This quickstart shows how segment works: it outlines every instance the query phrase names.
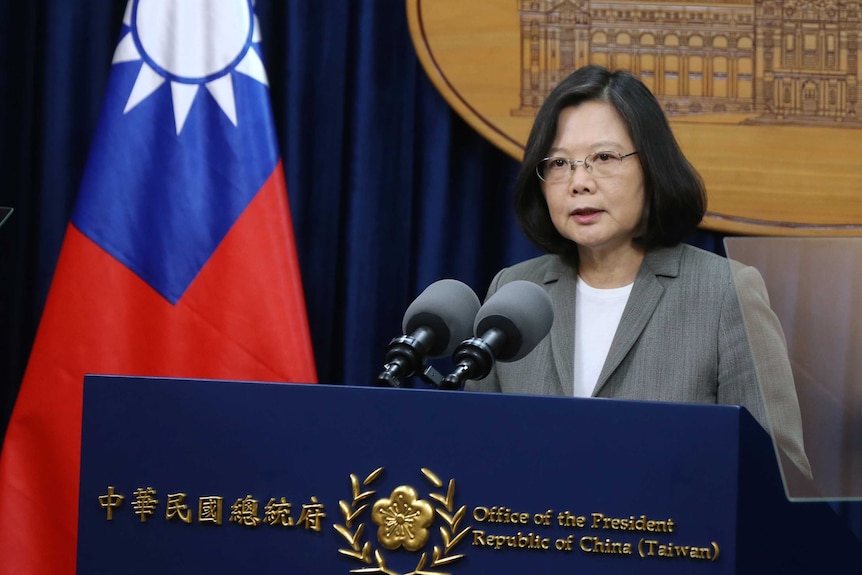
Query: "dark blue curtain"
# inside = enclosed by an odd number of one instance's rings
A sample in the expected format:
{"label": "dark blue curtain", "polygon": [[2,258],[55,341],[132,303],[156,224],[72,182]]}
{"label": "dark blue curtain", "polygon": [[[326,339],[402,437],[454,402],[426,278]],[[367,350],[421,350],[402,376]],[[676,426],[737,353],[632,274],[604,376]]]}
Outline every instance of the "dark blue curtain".
{"label": "dark blue curtain", "polygon": [[[283,156],[320,382],[371,384],[380,370],[387,343],[400,333],[403,312],[420,290],[437,279],[451,276],[468,284],[481,296],[496,269],[537,253],[520,233],[511,208],[517,162],[485,141],[452,111],[427,78],[414,52],[403,0],[335,2],[257,0],[277,131]],[[13,217],[0,229],[2,336],[0,403],[0,429],[5,429],[33,340],[89,148],[125,6],[125,0],[4,2],[0,10],[2,157],[0,204],[15,207]]]}
{"label": "dark blue curtain", "polygon": [[[386,344],[400,333],[402,312],[423,288],[439,278],[452,277],[469,284],[481,297],[496,269],[538,253],[522,236],[512,214],[512,189],[518,163],[480,137],[447,106],[418,63],[410,37],[404,0],[361,0],[323,2],[312,0],[256,0],[278,134],[282,152],[320,382],[370,385],[380,371]],[[16,212],[0,230],[0,428],[5,429],[26,364],[82,172],[119,32],[126,0],[28,0],[0,4],[0,163],[0,205],[13,206]],[[721,252],[720,236],[703,232],[691,242]],[[850,517],[862,533],[862,513]]]}
{"label": "dark blue curtain", "polygon": [[482,293],[495,270],[506,262],[535,253],[518,232],[511,210],[511,191],[518,163],[490,145],[457,117],[434,89],[417,60],[409,34],[404,2],[381,1],[340,3],[284,2],[259,3],[265,50],[287,177],[315,350],[321,381],[369,384],[380,370],[382,355],[389,340],[400,333],[401,317],[411,299],[435,279],[454,276]]}

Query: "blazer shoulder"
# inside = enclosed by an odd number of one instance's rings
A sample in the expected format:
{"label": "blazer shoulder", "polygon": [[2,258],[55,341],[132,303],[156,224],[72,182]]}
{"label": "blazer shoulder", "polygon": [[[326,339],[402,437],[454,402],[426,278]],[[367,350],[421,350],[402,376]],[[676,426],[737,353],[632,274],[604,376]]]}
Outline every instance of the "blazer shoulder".
{"label": "blazer shoulder", "polygon": [[707,279],[716,280],[720,278],[728,279],[732,276],[731,260],[722,255],[718,254],[693,246],[684,243],[679,250],[678,271],[686,275],[690,275],[694,272],[696,276],[698,275],[703,279]]}
{"label": "blazer shoulder", "polygon": [[499,271],[495,277],[491,285],[498,286],[516,280],[524,280],[531,281],[540,285],[557,278],[565,270],[565,265],[562,260],[557,255],[547,254],[527,260],[518,263]]}

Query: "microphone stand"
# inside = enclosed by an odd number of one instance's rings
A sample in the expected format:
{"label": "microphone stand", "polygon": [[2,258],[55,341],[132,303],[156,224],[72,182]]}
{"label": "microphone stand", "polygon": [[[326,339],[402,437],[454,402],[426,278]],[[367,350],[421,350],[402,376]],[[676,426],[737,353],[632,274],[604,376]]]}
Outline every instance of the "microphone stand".
{"label": "microphone stand", "polygon": [[444,378],[440,385],[440,389],[453,390],[461,389],[467,379],[482,379],[488,375],[495,361],[495,357],[506,344],[506,334],[500,329],[490,329],[482,338],[474,337],[461,343],[454,353],[453,358],[456,363],[456,367],[454,371]]}
{"label": "microphone stand", "polygon": [[426,364],[425,359],[434,334],[426,328],[421,328],[412,335],[403,335],[393,339],[390,343],[384,359],[384,371],[377,377],[377,386],[403,387],[402,377],[409,377],[415,374],[427,383],[440,387],[443,377],[434,367]]}
{"label": "microphone stand", "polygon": [[404,335],[393,339],[390,343],[384,359],[384,371],[378,376],[377,381],[378,386],[402,387],[401,377],[408,377],[414,374],[414,366],[423,365],[426,352],[426,347],[420,339],[409,335]]}
{"label": "microphone stand", "polygon": [[437,371],[434,367],[430,365],[426,365],[422,373],[418,374],[421,379],[427,383],[431,384],[439,388],[446,389],[442,387],[443,378],[442,374]]}

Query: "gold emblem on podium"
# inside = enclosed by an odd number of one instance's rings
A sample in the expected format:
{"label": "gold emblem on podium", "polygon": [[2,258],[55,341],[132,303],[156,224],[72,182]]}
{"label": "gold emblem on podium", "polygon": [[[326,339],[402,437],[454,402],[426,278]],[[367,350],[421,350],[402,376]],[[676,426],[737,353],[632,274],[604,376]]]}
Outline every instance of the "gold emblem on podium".
{"label": "gold emblem on podium", "polygon": [[[379,573],[387,575],[402,575],[388,566],[385,551],[405,550],[414,553],[421,553],[414,569],[403,575],[446,575],[439,568],[452,564],[465,556],[454,552],[456,547],[473,528],[460,526],[468,508],[463,505],[455,509],[455,480],[451,479],[445,484],[429,469],[421,468],[422,475],[432,489],[446,488],[445,493],[430,492],[423,498],[417,489],[409,485],[398,485],[386,496],[375,499],[378,492],[371,487],[380,477],[385,468],[381,467],[371,472],[362,482],[356,474],[350,474],[352,497],[350,501],[340,500],[339,506],[344,522],[333,526],[345,540],[347,547],[339,548],[339,552],[368,566],[350,571],[354,573]],[[440,545],[434,545],[430,553],[424,550],[428,543],[437,517],[439,522]],[[375,533],[376,537],[365,535],[367,531]]]}

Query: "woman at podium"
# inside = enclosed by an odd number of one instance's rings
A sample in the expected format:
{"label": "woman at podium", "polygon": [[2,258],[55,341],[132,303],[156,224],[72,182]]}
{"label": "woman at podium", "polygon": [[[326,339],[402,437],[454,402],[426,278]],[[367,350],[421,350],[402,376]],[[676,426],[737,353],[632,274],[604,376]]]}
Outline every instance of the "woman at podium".
{"label": "woman at podium", "polygon": [[527,280],[544,287],[551,299],[555,317],[550,333],[528,355],[514,362],[497,362],[488,377],[466,383],[467,390],[742,405],[773,435],[786,454],[808,476],[811,472],[804,450],[799,406],[781,326],[770,307],[762,277],[756,269],[734,264],[726,258],[686,244],[683,240],[696,230],[707,208],[703,181],[679,148],[658,101],[644,84],[631,73],[591,65],[572,72],[549,95],[539,111],[529,136],[515,190],[515,211],[526,236],[547,254],[501,270],[489,286],[488,297],[513,280]]}

